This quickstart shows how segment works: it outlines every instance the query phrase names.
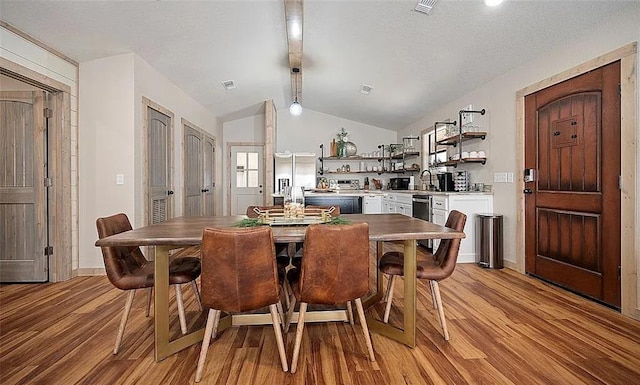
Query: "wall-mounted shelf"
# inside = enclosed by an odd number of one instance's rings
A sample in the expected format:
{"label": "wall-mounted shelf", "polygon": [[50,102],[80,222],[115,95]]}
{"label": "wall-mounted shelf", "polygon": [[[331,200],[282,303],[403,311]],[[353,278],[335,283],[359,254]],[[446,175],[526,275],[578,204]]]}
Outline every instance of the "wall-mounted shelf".
{"label": "wall-mounted shelf", "polygon": [[486,158],[464,158],[466,159],[458,160],[451,160],[444,162],[438,163],[437,166],[450,166],[457,167],[458,164],[471,163],[480,163],[483,165],[487,164],[486,163]]}
{"label": "wall-mounted shelf", "polygon": [[436,142],[437,145],[450,145],[456,147],[458,143],[473,139],[479,138],[483,140],[486,138],[487,132],[463,132],[462,134],[442,139]]}

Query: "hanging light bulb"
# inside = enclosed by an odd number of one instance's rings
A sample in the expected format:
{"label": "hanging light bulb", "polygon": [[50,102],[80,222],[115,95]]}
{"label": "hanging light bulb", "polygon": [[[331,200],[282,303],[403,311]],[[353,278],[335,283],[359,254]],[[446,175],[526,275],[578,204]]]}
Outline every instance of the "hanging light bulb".
{"label": "hanging light bulb", "polygon": [[296,117],[301,115],[302,111],[302,107],[298,101],[296,99],[290,106],[290,113],[291,115]]}
{"label": "hanging light bulb", "polygon": [[295,81],[295,92],[294,101],[290,106],[290,114],[295,117],[300,116],[302,112],[302,107],[297,98],[298,92],[297,88],[298,80],[297,82],[297,77],[300,71],[300,69],[296,67],[292,69],[292,71],[296,76]]}

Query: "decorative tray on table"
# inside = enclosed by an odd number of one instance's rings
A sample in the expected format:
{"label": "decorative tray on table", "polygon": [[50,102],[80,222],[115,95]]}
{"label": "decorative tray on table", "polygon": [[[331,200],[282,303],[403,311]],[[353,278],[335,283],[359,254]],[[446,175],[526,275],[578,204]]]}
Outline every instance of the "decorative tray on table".
{"label": "decorative tray on table", "polygon": [[301,206],[291,205],[284,208],[276,209],[261,210],[260,208],[254,208],[260,222],[272,226],[277,226],[306,225],[330,222],[335,208],[331,207],[327,209],[323,208],[305,208]]}

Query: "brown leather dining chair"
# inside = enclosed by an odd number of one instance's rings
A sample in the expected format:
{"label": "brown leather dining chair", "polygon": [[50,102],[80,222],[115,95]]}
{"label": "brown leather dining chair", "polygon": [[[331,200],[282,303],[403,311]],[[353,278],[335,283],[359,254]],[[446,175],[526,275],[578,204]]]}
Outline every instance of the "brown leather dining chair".
{"label": "brown leather dining chair", "polygon": [[210,340],[216,336],[221,312],[238,313],[258,309],[269,306],[282,368],[286,372],[288,368],[277,307],[280,302],[280,291],[272,231],[270,227],[260,227],[256,228],[242,228],[226,229],[204,228],[201,250],[202,254],[202,275],[201,282],[203,307],[209,308],[204,337],[196,371],[196,383],[201,380]]}
{"label": "brown leather dining chair", "polygon": [[[301,268],[294,268],[287,273],[295,298],[289,309],[285,331],[289,328],[296,300],[300,304],[294,351],[291,366],[291,372],[295,373],[300,350],[305,320],[305,315],[308,303],[330,305],[348,304],[347,310],[351,309],[350,301],[355,300],[356,305],[371,362],[376,360],[362,305],[361,298],[369,291],[369,226],[365,223],[344,225],[312,225],[307,228],[305,238]],[[354,317],[350,316],[350,322]]]}
{"label": "brown leather dining chair", "polygon": [[[114,348],[114,355],[118,352],[136,289],[153,288],[154,282],[154,262],[145,258],[139,247],[135,246],[102,246],[101,249],[108,279],[117,288],[128,292],[127,298]],[[199,258],[190,256],[172,259],[169,265],[169,284],[174,285],[181,329],[182,333],[186,335],[187,329],[181,288],[182,284],[191,283],[200,307],[200,298],[195,280],[200,276],[201,266]],[[98,218],[96,222],[98,235],[100,239],[133,229],[126,214],[121,213],[108,217]],[[150,301],[148,301],[147,310],[147,317],[149,314]]]}
{"label": "brown leather dining chair", "polygon": [[[418,261],[416,274],[416,278],[429,280],[433,299],[434,305],[438,311],[440,321],[443,331],[444,340],[449,340],[449,336],[439,289],[438,282],[450,277],[456,266],[461,239],[443,239],[438,248],[434,254],[427,253],[426,261]],[[384,253],[379,262],[379,271],[390,276],[385,298],[383,299],[387,301],[383,320],[387,324],[389,317],[393,294],[393,287],[397,276],[404,276],[404,254],[401,252],[390,252]],[[449,215],[447,220],[445,226],[463,232],[466,221],[466,215],[456,210],[452,210]]]}

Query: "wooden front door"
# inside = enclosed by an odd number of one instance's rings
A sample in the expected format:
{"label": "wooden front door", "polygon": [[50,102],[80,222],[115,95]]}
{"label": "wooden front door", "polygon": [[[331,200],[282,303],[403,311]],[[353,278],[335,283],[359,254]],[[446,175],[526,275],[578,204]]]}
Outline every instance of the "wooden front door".
{"label": "wooden front door", "polygon": [[45,254],[47,223],[46,215],[45,166],[45,146],[46,124],[44,110],[44,92],[19,91],[12,92],[6,91],[0,93],[0,282],[43,282],[48,280],[48,266]]}
{"label": "wooden front door", "polygon": [[621,170],[620,153],[620,61],[608,65],[525,97],[525,168],[534,170],[534,181],[525,183],[525,264],[526,272],[616,307],[620,307],[620,199],[619,178]]}
{"label": "wooden front door", "polygon": [[171,187],[171,117],[164,114],[148,106],[148,120],[147,124],[148,130],[148,193],[149,198],[148,203],[148,211],[150,214],[148,220],[148,224],[153,224],[163,222],[172,217],[171,198],[173,191]]}

